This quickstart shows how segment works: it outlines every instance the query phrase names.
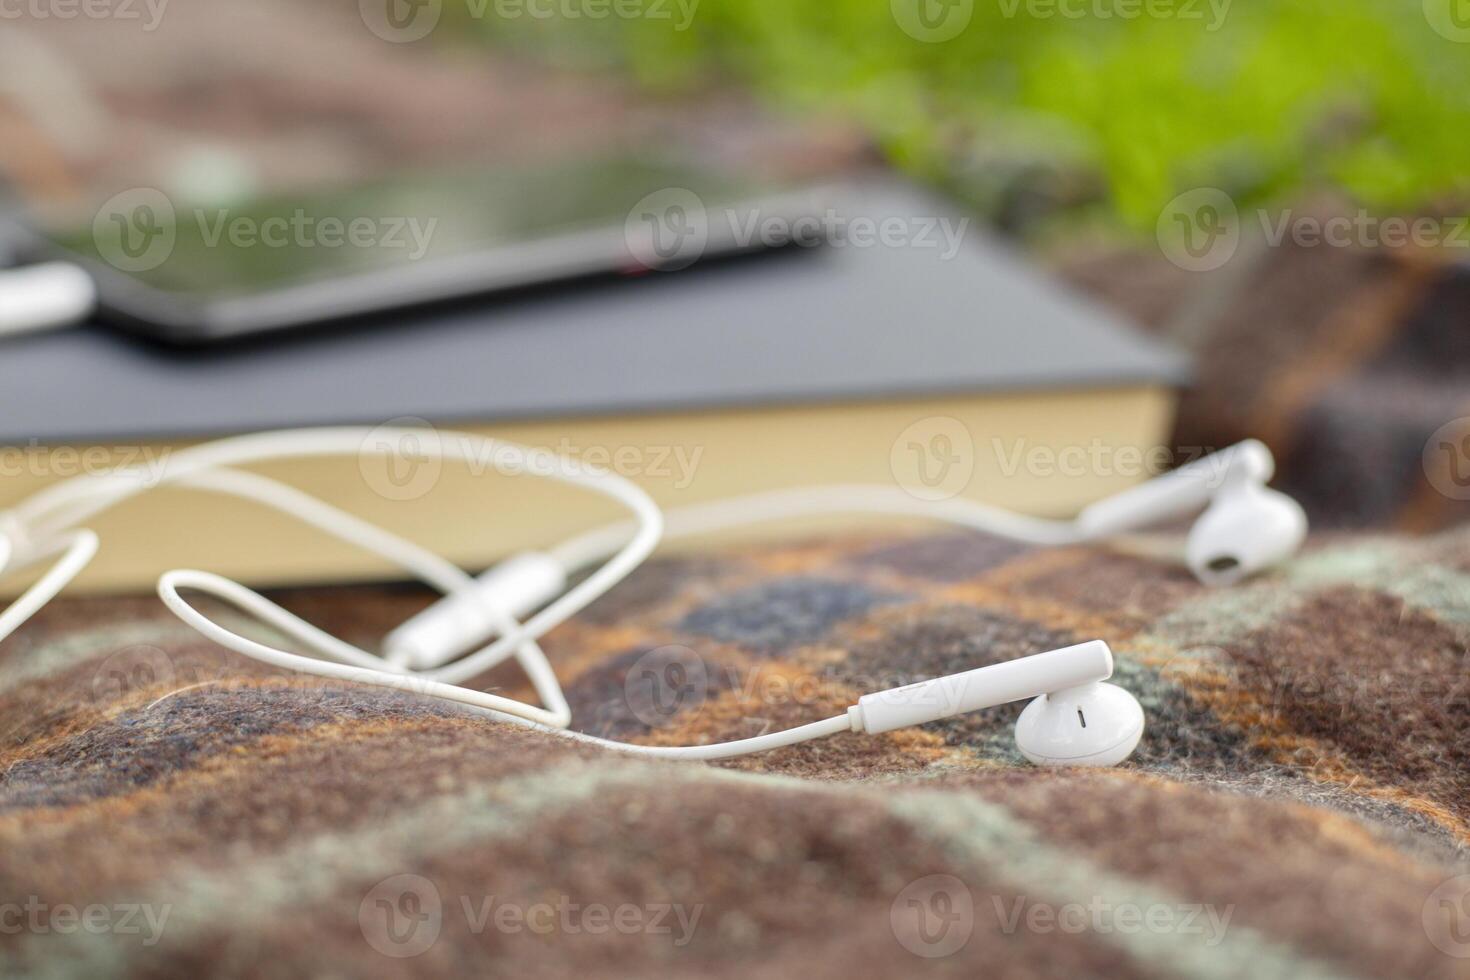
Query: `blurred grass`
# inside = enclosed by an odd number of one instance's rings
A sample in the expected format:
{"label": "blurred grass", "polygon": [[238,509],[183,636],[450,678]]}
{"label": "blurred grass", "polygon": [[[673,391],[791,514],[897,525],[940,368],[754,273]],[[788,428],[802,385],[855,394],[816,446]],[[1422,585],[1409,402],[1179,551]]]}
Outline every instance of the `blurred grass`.
{"label": "blurred grass", "polygon": [[1058,211],[1097,214],[1140,230],[1151,228],[1165,203],[1185,189],[1218,186],[1243,203],[1265,203],[1326,186],[1341,189],[1374,209],[1411,209],[1463,188],[1470,171],[1470,45],[1449,41],[1431,29],[1420,0],[1235,0],[1215,31],[1209,0],[1186,0],[1201,18],[1029,17],[1025,0],[976,0],[972,20],[959,37],[938,44],[916,41],[899,28],[887,0],[701,0],[686,31],[675,30],[679,0],[668,0],[674,19],[479,19],[471,29],[564,66],[625,73],[654,93],[685,94],[710,86],[740,84],[783,110],[840,114],[861,123],[895,165],[959,194],[1004,222],[1017,223]]}

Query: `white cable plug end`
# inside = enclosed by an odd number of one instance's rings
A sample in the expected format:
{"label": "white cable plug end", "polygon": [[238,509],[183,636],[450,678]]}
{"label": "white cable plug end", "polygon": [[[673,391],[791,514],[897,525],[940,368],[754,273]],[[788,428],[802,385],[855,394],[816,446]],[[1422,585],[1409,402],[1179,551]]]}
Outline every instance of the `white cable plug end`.
{"label": "white cable plug end", "polygon": [[72,325],[86,319],[95,309],[97,298],[96,286],[91,276],[79,266],[66,262],[52,262],[0,272],[0,336],[39,331]]}

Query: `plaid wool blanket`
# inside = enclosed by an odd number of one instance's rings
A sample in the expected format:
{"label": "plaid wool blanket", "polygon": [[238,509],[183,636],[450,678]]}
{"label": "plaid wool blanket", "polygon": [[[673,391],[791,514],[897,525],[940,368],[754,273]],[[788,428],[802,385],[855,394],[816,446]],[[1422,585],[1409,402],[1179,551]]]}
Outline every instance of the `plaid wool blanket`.
{"label": "plaid wool blanket", "polygon": [[[478,718],[445,703],[279,674],[205,642],[150,598],[60,600],[5,647],[0,665],[0,976],[146,976],[954,976],[1445,977],[1470,975],[1470,528],[1420,537],[1319,536],[1290,567],[1241,587],[1213,591],[1194,582],[1159,536],[1088,548],[1028,549],[975,534],[834,538],[656,561],[546,641],[582,730],[648,744],[689,744],[749,736],[836,714],[862,693],[1097,637],[1114,645],[1119,682],[1142,700],[1149,726],[1135,757],[1115,770],[1036,769],[1019,758],[1011,732],[1018,705],[882,736],[846,735],[720,764],[645,761]],[[367,645],[429,600],[416,589],[380,588],[286,593],[289,609]],[[532,697],[509,667],[479,685]]]}

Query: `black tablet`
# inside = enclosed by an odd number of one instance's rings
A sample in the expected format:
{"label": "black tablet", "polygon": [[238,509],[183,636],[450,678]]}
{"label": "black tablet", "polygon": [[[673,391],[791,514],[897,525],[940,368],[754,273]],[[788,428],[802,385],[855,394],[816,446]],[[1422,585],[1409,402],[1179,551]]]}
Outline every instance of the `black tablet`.
{"label": "black tablet", "polygon": [[324,322],[579,277],[678,269],[704,258],[792,244],[820,244],[829,186],[777,181],[636,157],[615,157],[533,166],[414,174],[387,181],[231,202],[192,202],[149,187],[127,190],[86,209],[28,216],[36,258],[69,258],[89,269],[98,284],[100,314],[109,321],[170,342],[197,343]]}

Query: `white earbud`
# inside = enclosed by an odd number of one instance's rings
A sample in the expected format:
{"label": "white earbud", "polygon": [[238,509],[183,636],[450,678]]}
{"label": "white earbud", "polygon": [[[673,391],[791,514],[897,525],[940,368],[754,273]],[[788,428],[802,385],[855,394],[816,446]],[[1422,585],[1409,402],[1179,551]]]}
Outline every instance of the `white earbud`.
{"label": "white earbud", "polygon": [[1201,581],[1210,585],[1231,585],[1246,577],[1284,562],[1299,550],[1307,534],[1307,517],[1300,504],[1285,494],[1243,477],[1231,477],[1190,531],[1186,546],[1187,564]]}
{"label": "white earbud", "polygon": [[1077,518],[1076,525],[1085,539],[1102,538],[1206,510],[1190,530],[1186,546],[1186,562],[1202,583],[1227,586],[1294,556],[1306,537],[1307,518],[1300,504],[1266,485],[1276,470],[1270,450],[1259,441],[1249,440],[1221,452],[1204,457],[1163,476],[1089,506]]}
{"label": "white earbud", "polygon": [[1145,721],[1141,706],[1131,693],[1114,685],[1095,682],[1042,695],[1024,709],[1016,724],[1017,747],[1030,762],[1039,765],[1108,766],[1117,765],[1131,754],[1142,736]]}
{"label": "white earbud", "polygon": [[1038,765],[1112,766],[1126,759],[1138,744],[1145,726],[1142,708],[1129,692],[1105,682],[1114,672],[1109,645],[1098,640],[865,696],[848,711],[855,730],[876,734],[1034,697],[1016,723],[1016,742],[1024,757]]}

